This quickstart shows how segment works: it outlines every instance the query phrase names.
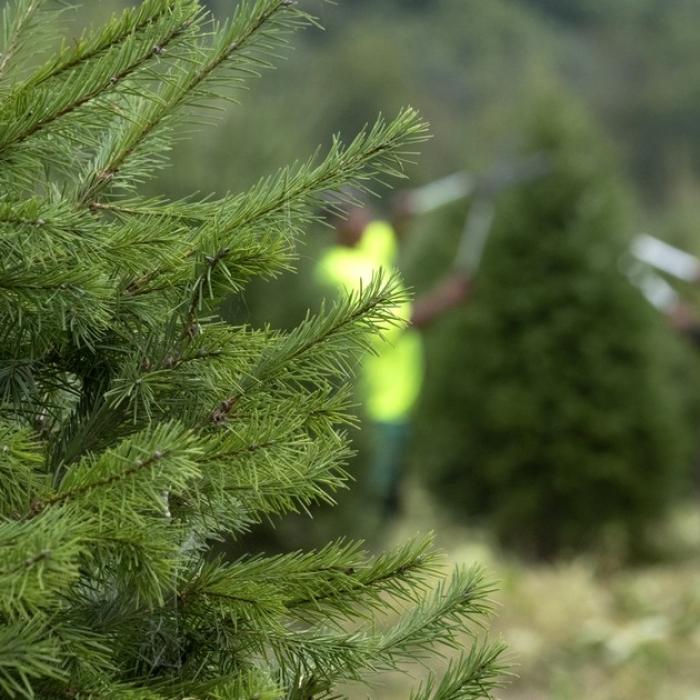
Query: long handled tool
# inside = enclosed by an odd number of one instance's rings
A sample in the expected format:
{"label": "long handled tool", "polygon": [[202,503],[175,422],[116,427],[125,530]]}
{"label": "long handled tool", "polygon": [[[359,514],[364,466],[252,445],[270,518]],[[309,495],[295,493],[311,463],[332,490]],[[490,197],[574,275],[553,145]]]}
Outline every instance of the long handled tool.
{"label": "long handled tool", "polygon": [[[519,161],[499,164],[483,174],[475,174],[464,171],[456,172],[407,193],[412,214],[426,214],[454,202],[472,196],[474,200],[466,219],[453,266],[457,270],[472,277],[477,271],[490,234],[495,211],[494,199],[505,189],[546,175],[550,168],[550,160],[545,153],[537,153]],[[629,257],[622,268],[633,284],[638,287],[651,304],[667,314],[678,304],[679,294],[656,270],[686,282],[700,282],[700,259],[649,234],[641,234],[633,240]]]}
{"label": "long handled tool", "polygon": [[700,260],[689,253],[647,234],[641,234],[635,238],[630,249],[630,256],[623,263],[623,269],[632,283],[637,286],[650,303],[661,312],[668,314],[678,307],[680,300],[679,294],[659,272],[663,273],[685,282],[696,283],[700,281]]}
{"label": "long handled tool", "polygon": [[463,272],[472,277],[477,271],[492,228],[495,211],[495,200],[500,193],[511,187],[543,177],[551,170],[550,160],[545,153],[536,153],[530,156],[515,162],[499,164],[482,176],[474,189],[475,198],[467,216],[453,265],[456,270]]}
{"label": "long handled tool", "polygon": [[622,269],[632,284],[638,288],[649,303],[662,313],[670,315],[679,303],[679,296],[675,289],[659,274],[648,265],[637,260],[628,260]]}
{"label": "long handled tool", "polygon": [[666,273],[682,281],[693,282],[700,281],[700,260],[694,256],[655,237],[645,234],[641,234],[634,239],[631,250],[632,255],[638,260],[656,269]]}

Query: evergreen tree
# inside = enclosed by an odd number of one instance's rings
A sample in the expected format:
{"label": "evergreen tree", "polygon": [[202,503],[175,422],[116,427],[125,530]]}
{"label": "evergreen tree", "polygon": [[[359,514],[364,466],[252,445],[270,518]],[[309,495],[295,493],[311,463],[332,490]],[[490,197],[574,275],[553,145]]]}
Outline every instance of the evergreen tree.
{"label": "evergreen tree", "polygon": [[[405,151],[424,138],[425,126],[411,109],[389,122],[380,119],[346,146],[336,139],[327,155],[288,168],[239,195],[202,201],[139,197],[138,187],[163,165],[178,123],[211,102],[227,84],[238,84],[261,68],[293,31],[315,21],[291,0],[242,0],[228,23],[213,25],[196,0],[148,0],[60,47],[44,65],[33,65],[35,50],[57,26],[49,0],[16,0],[5,10],[0,68],[0,280],[2,312],[0,398],[0,692],[4,698],[172,699],[331,698],[336,684],[423,657],[443,644],[469,647],[441,681],[430,680],[412,697],[448,699],[487,697],[497,683],[499,647],[460,636],[468,621],[487,612],[489,587],[478,570],[458,570],[431,589],[430,580],[438,575],[436,553],[424,538],[377,557],[369,557],[356,542],[336,541],[316,551],[225,561],[209,555],[209,543],[224,536],[238,537],[259,521],[328,500],[345,483],[347,387],[354,356],[368,348],[370,335],[395,321],[392,310],[400,300],[394,280],[381,278],[286,333],[226,325],[216,315],[223,297],[240,292],[250,278],[274,276],[291,264],[294,241],[328,191],[370,186],[372,178],[400,174]],[[375,617],[385,609],[404,611],[394,626],[382,632]]]}
{"label": "evergreen tree", "polygon": [[604,540],[636,548],[643,547],[645,529],[672,503],[689,471],[695,430],[683,387],[692,385],[694,372],[657,313],[621,271],[632,231],[625,194],[599,138],[581,110],[555,97],[538,107],[529,127],[529,148],[551,159],[551,171],[543,178],[521,185],[500,200],[492,233],[468,308],[438,328],[428,344],[429,372],[421,422],[430,436],[430,452],[422,454],[418,462],[441,500],[461,516],[479,516],[491,525],[502,541],[527,553],[542,556],[587,548]]}

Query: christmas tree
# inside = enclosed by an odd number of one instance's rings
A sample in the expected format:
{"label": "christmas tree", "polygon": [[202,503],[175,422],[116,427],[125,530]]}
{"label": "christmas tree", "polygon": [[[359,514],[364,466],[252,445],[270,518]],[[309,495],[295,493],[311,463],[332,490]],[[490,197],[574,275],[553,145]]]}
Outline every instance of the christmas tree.
{"label": "christmas tree", "polygon": [[492,234],[476,279],[474,295],[468,307],[437,330],[428,351],[433,375],[428,378],[424,414],[433,418],[430,428],[434,457],[423,455],[430,468],[423,470],[439,497],[461,517],[478,517],[488,523],[503,542],[528,554],[543,556],[576,551],[607,543],[622,551],[643,551],[647,531],[673,502],[688,479],[696,432],[684,387],[693,385],[695,371],[657,312],[623,273],[633,231],[627,197],[601,138],[584,112],[570,100],[551,95],[536,107],[527,129],[528,149],[547,158],[550,169],[541,177],[519,186],[499,200]]}
{"label": "christmas tree", "polygon": [[[217,201],[138,196],[139,186],[163,165],[179,124],[190,121],[223,92],[257,73],[295,30],[316,21],[290,0],[242,0],[229,22],[217,26],[195,0],[148,0],[58,48],[42,65],[36,65],[36,47],[49,45],[59,23],[49,0],[16,0],[5,9],[0,69],[0,226],[2,309],[0,540],[0,688],[3,698],[205,699],[330,698],[338,682],[367,679],[370,672],[394,669],[446,646],[466,648],[440,680],[430,677],[413,698],[487,698],[498,681],[500,648],[463,634],[471,620],[488,612],[489,586],[476,568],[441,577],[430,539],[420,539],[373,558],[355,542],[335,541],[317,551],[225,561],[210,554],[212,540],[240,536],[260,521],[326,501],[346,482],[348,389],[353,359],[370,345],[370,336],[393,322],[398,298],[396,281],[380,278],[288,332],[225,325],[216,314],[223,297],[240,293],[250,278],[273,276],[291,265],[295,240],[333,190],[369,188],[374,178],[401,174],[406,152],[425,136],[425,126],[411,109],[376,123],[345,146],[336,138],[325,157],[294,165],[240,193]],[[388,609],[399,616],[384,632],[376,617]],[[329,206],[342,207],[341,194]]]}

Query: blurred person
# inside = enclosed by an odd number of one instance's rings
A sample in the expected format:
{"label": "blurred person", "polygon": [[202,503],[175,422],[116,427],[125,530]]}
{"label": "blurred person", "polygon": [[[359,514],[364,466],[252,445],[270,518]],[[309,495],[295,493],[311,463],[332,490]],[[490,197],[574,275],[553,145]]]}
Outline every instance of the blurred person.
{"label": "blurred person", "polygon": [[[396,315],[406,326],[392,326],[372,339],[373,352],[363,357],[360,372],[360,389],[365,413],[372,426],[372,454],[370,468],[371,489],[385,516],[394,515],[400,508],[399,493],[403,461],[410,434],[411,416],[421,391],[424,367],[422,340],[418,330],[425,327],[438,317],[467,298],[470,288],[470,279],[465,273],[457,271],[450,274],[431,292],[413,302],[407,301],[395,308]],[[411,218],[410,197],[397,197],[393,207],[390,221],[376,218],[368,206],[353,205],[344,217],[334,220],[336,240],[321,257],[316,268],[316,277],[319,283],[346,293],[356,291],[367,284],[381,270],[388,274],[396,275],[399,243]]]}

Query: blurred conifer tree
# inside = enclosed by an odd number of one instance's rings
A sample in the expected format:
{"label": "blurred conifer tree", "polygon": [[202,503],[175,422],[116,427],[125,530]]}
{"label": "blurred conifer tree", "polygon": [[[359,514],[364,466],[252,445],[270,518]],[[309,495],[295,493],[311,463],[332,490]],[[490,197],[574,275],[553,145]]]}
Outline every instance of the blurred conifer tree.
{"label": "blurred conifer tree", "polygon": [[470,305],[431,334],[428,345],[428,377],[420,421],[419,448],[425,445],[416,461],[442,502],[462,517],[480,516],[491,524],[503,542],[540,556],[586,548],[609,537],[635,548],[643,544],[645,528],[669,506],[688,474],[696,434],[685,392],[696,386],[693,368],[657,313],[621,271],[632,231],[625,194],[602,143],[583,112],[559,96],[540,105],[529,127],[528,148],[551,158],[551,171],[542,179],[524,184],[502,198]]}

